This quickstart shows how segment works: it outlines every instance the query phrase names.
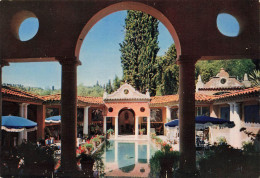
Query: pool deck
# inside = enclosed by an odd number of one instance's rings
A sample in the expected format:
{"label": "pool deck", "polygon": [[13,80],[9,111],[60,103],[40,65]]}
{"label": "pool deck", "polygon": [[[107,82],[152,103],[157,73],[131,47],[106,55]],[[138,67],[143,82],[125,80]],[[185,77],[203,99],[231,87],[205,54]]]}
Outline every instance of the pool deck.
{"label": "pool deck", "polygon": [[138,135],[137,137],[134,135],[118,135],[118,137],[117,138],[113,137],[112,137],[108,140],[118,140],[123,141],[132,140],[130,141],[137,140],[148,140],[150,139],[146,136],[148,135]]}

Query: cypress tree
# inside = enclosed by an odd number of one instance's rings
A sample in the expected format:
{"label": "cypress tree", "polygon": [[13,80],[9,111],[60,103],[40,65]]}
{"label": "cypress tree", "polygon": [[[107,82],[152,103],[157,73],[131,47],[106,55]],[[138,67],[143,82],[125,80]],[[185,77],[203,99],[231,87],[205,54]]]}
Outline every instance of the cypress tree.
{"label": "cypress tree", "polygon": [[178,92],[179,74],[179,68],[177,64],[176,65],[177,53],[174,43],[169,48],[165,55],[157,58],[157,63],[156,68],[157,66],[156,81],[156,87],[157,85],[156,95],[170,95],[175,94]]}
{"label": "cypress tree", "polygon": [[155,64],[156,62],[156,57],[159,50],[158,43],[158,25],[159,23],[157,19],[149,15],[139,11],[135,11],[129,10],[127,12],[127,16],[125,20],[125,36],[124,41],[120,44],[121,58],[121,62],[123,69],[123,79],[135,87],[138,91],[145,92],[148,88],[152,96],[156,94],[156,78],[155,80],[156,68]]}

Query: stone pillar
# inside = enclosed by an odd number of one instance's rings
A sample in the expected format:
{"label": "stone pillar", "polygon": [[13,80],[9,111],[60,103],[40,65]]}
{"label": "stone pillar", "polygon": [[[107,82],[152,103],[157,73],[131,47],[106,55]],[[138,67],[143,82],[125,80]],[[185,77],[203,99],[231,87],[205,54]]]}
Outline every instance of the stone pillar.
{"label": "stone pillar", "polygon": [[234,103],[228,103],[230,106],[230,121],[234,120],[233,119],[234,109]]}
{"label": "stone pillar", "polygon": [[76,126],[77,120],[77,65],[80,63],[74,58],[70,59],[64,59],[60,61],[62,68],[62,75],[61,98],[61,162],[60,173],[66,175],[70,176],[74,174],[77,170],[76,153],[76,140],[77,124]]}
{"label": "stone pillar", "polygon": [[45,132],[44,134],[45,125],[46,109],[46,105],[38,105],[37,108],[37,137],[38,141],[40,139],[45,139]]}
{"label": "stone pillar", "polygon": [[[22,117],[27,118],[28,118],[28,105],[30,104],[24,103],[23,107],[24,105],[23,110],[24,108],[24,116]],[[27,140],[27,132],[25,129],[23,132],[23,139],[26,140]]]}
{"label": "stone pillar", "polygon": [[[240,103],[229,103],[230,107],[230,121],[233,121],[235,125],[236,126],[230,129],[230,134],[229,138],[230,142],[230,145],[236,148],[241,148],[242,146],[241,134],[240,130],[241,126],[240,109]],[[232,112],[232,116],[231,114]]]}
{"label": "stone pillar", "polygon": [[19,106],[19,115],[20,117],[24,117],[24,110],[23,105],[24,107],[24,103],[20,103]]}
{"label": "stone pillar", "polygon": [[115,139],[119,138],[118,137],[118,117],[115,117]]}
{"label": "stone pillar", "polygon": [[[138,132],[139,132],[138,126],[139,122],[139,117],[136,116],[135,121],[135,137],[137,138],[139,134]],[[148,118],[147,117],[147,119],[148,119]]]}
{"label": "stone pillar", "polygon": [[150,117],[151,116],[147,117],[147,136],[149,140],[150,138]]}
{"label": "stone pillar", "polygon": [[107,124],[106,121],[107,120],[106,116],[103,116],[103,133],[106,134],[106,129],[107,131],[106,124]]}
{"label": "stone pillar", "polygon": [[28,105],[30,105],[26,103],[22,103],[24,104],[24,108],[22,109],[24,109],[24,113],[23,117],[26,118],[28,118]]}
{"label": "stone pillar", "polygon": [[[20,103],[19,106],[19,115],[20,117],[24,117],[24,103]],[[20,145],[22,143],[24,132],[22,131],[18,133],[18,145]]]}
{"label": "stone pillar", "polygon": [[196,160],[195,137],[195,66],[196,60],[191,56],[180,56],[178,61],[179,67],[179,118],[180,140],[180,164],[179,173],[187,176],[188,175],[193,176],[196,171]]}
{"label": "stone pillar", "polygon": [[211,104],[210,107],[210,117],[216,117],[217,119],[218,115],[218,106],[216,105]]}
{"label": "stone pillar", "polygon": [[166,122],[170,122],[171,120],[171,108],[168,106],[166,106]]}
{"label": "stone pillar", "polygon": [[88,112],[89,106],[85,107],[84,108],[84,117],[83,130],[83,134],[84,136],[88,135],[88,121],[89,123],[88,118]]}

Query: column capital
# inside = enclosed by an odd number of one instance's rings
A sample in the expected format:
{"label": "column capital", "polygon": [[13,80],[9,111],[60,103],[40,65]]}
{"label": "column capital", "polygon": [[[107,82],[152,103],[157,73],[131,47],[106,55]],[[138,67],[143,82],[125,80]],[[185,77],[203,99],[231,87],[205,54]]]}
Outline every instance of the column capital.
{"label": "column capital", "polygon": [[19,103],[20,106],[27,106],[31,104],[28,103]]}
{"label": "column capital", "polygon": [[76,66],[81,65],[81,61],[78,60],[77,57],[56,57],[57,61],[58,60],[61,65],[78,65]]}
{"label": "column capital", "polygon": [[177,62],[178,65],[186,63],[184,64],[192,64],[196,65],[194,64],[198,61],[197,60],[201,58],[201,56],[189,55],[180,55],[179,57],[178,55]]}
{"label": "column capital", "polygon": [[234,104],[235,106],[235,102],[229,102],[228,104],[232,107]]}
{"label": "column capital", "polygon": [[238,107],[242,104],[237,102],[236,102],[232,103],[234,104],[234,107]]}

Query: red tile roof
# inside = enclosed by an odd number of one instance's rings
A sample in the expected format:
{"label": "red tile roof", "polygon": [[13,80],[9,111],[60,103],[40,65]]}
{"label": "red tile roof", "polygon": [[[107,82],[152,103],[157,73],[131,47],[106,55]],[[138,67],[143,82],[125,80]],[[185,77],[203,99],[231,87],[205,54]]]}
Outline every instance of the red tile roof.
{"label": "red tile roof", "polygon": [[41,96],[42,99],[46,102],[57,102],[61,101],[61,94],[52,94],[54,95],[49,95]]}
{"label": "red tile roof", "polygon": [[[33,102],[41,103],[46,102],[60,102],[61,98],[61,94],[48,95],[44,96],[35,95],[12,87],[3,86],[2,89],[3,99],[5,98],[22,101]],[[220,100],[224,99],[231,99],[240,96],[251,94],[258,94],[259,96],[260,86],[257,87],[249,88],[243,90],[235,91],[234,92],[221,95],[213,96],[197,93],[195,93],[195,101],[200,102],[208,102]],[[170,103],[177,103],[179,100],[179,95],[177,94],[178,95],[173,95],[157,96],[151,97],[151,101],[150,104],[151,106],[162,105],[166,105]],[[104,104],[103,99],[102,97],[101,97],[100,97],[78,96],[79,103],[80,102],[90,104]]]}
{"label": "red tile roof", "polygon": [[26,92],[12,87],[6,86],[2,86],[2,92],[3,98],[11,99],[15,100],[24,101],[32,102],[36,102],[40,103],[44,101],[43,100],[40,96],[32,94],[33,93]]}
{"label": "red tile roof", "polygon": [[83,102],[85,103],[96,104],[104,104],[103,99],[102,97],[96,97],[82,96],[78,96],[78,99]]}
{"label": "red tile roof", "polygon": [[195,101],[199,101],[204,102],[202,101],[209,102],[215,99],[217,96],[208,95],[197,93],[195,93]]}
{"label": "red tile roof", "polygon": [[241,87],[217,87],[215,88],[200,88],[197,90],[202,91],[221,91],[226,90],[224,91],[229,90],[243,90],[243,88]]}
{"label": "red tile roof", "polygon": [[[103,104],[103,98],[101,97],[95,97],[83,96],[79,96],[77,97],[79,102],[91,104]],[[49,95],[43,96],[41,97],[47,102],[60,102],[61,98],[61,94],[57,94],[53,95]]]}
{"label": "red tile roof", "polygon": [[259,95],[260,90],[260,86],[256,86],[258,87],[248,88],[243,90],[237,91],[231,93],[227,93],[222,95],[217,96],[215,99],[216,100],[225,99],[229,99],[234,97],[246,95],[251,94],[257,94]]}
{"label": "red tile roof", "polygon": [[[151,97],[151,100],[150,105],[165,104],[177,102],[176,103],[179,101],[179,96],[177,93],[176,95],[172,95],[158,96]],[[195,101],[204,102],[209,102],[216,98],[216,96],[212,96],[203,94],[195,93]]]}
{"label": "red tile roof", "polygon": [[157,96],[151,97],[151,101],[150,104],[158,104],[162,103],[177,102],[179,100],[179,96],[177,95],[165,95],[163,96]]}

